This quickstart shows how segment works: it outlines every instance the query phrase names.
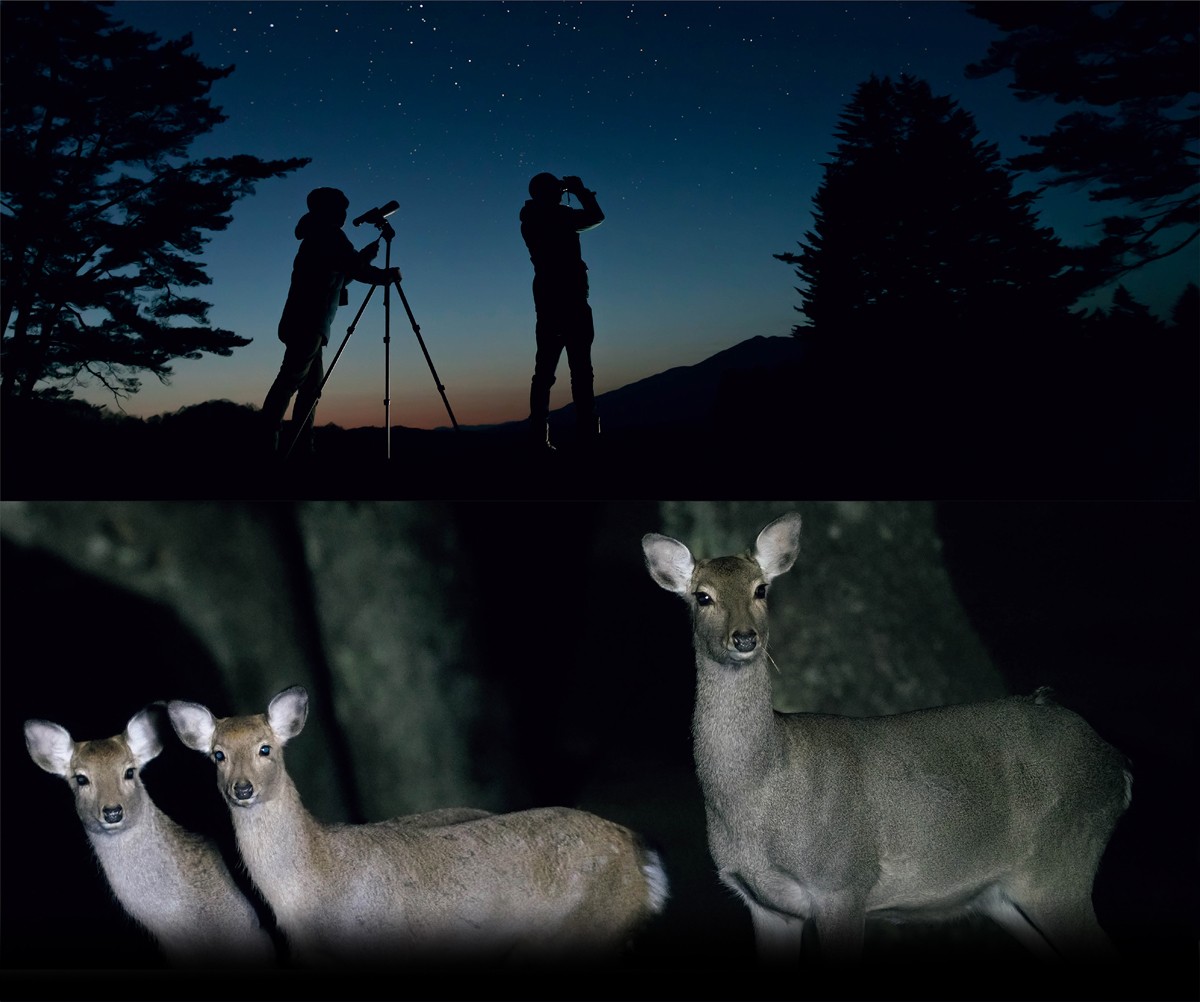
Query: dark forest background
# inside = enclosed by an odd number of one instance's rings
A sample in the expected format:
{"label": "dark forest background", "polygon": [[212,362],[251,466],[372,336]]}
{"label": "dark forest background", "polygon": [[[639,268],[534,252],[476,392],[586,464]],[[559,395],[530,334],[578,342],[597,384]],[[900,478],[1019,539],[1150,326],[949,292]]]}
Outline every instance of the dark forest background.
{"label": "dark forest background", "polygon": [[[225,975],[173,975],[107,894],[62,782],[38,770],[23,749],[21,722],[30,716],[56,720],[80,738],[112,735],[151,699],[199,699],[220,714],[261,711],[275,691],[299,681],[314,694],[309,727],[287,750],[307,806],[323,819],[366,820],[461,803],[505,811],[546,804],[578,805],[635,827],[663,850],[674,891],[667,912],[644,931],[625,966],[587,978],[475,978],[470,971],[415,992],[422,997],[668,998],[865,997],[894,998],[1191,998],[1196,988],[1194,768],[1197,640],[1194,506],[1184,503],[812,502],[6,502],[2,505],[2,736],[6,826],[0,849],[5,997],[115,997],[166,991],[173,997],[230,997]],[[1043,970],[986,921],[873,936],[868,963],[848,982],[756,972],[748,912],[718,884],[707,851],[689,730],[694,681],[686,608],[652,582],[641,563],[641,534],[663,530],[707,554],[740,551],[771,517],[797,509],[805,520],[801,562],[773,588],[772,653],[781,670],[774,698],[779,709],[873,714],[1028,691],[1045,683],[1133,761],[1134,798],[1111,843],[1094,889],[1098,915],[1125,958],[1116,971]],[[166,752],[145,770],[151,794],[183,824],[231,842],[209,763],[168,735]],[[334,981],[307,974],[242,982],[231,997],[373,997],[393,989],[342,971]]]}

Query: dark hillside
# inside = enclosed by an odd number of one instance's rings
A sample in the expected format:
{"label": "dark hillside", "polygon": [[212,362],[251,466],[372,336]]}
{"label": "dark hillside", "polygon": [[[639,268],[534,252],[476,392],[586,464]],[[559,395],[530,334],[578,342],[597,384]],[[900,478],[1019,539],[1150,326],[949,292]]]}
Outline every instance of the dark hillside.
{"label": "dark hillside", "polygon": [[526,444],[523,423],[427,431],[393,427],[390,460],[383,428],[318,427],[315,456],[279,463],[262,456],[254,407],[214,400],[149,420],[114,417],[86,405],[43,402],[8,407],[3,416],[3,494],[9,498],[474,498],[585,497],[597,499],[760,496],[765,492],[811,497],[1194,498],[1197,494],[1197,436],[1194,391],[1176,366],[1174,388],[1145,373],[1127,372],[1127,393],[1090,370],[1074,385],[1053,377],[1061,365],[1022,385],[934,373],[921,377],[864,366],[850,371],[811,366],[792,337],[756,337],[692,366],[675,368],[599,396],[603,433],[596,449],[584,452],[573,439],[571,405],[550,415],[554,454],[534,454]]}

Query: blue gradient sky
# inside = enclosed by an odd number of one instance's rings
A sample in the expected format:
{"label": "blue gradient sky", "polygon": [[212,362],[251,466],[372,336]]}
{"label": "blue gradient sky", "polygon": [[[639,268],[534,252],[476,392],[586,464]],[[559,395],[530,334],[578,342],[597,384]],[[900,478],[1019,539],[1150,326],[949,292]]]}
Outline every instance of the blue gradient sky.
{"label": "blue gradient sky", "polygon": [[[830,152],[837,119],[858,84],[871,74],[920,76],[974,115],[982,136],[1009,156],[1027,151],[1019,135],[1045,130],[1064,110],[1053,103],[1023,104],[1008,92],[1006,75],[967,82],[963,67],[983,56],[995,32],[957,3],[446,3],[119,2],[114,18],[167,39],[192,33],[195,53],[208,65],[238,67],[211,95],[229,119],[190,149],[193,156],[250,153],[266,158],[312,157],[311,165],[235,204],[230,229],[212,236],[203,259],[213,284],[200,290],[215,325],[255,339],[230,357],[178,361],[169,387],[151,378],[124,410],[146,417],[215,398],[260,405],[283,354],[275,333],[297,244],[291,233],[310,189],[331,184],[349,195],[351,217],[391,199],[399,200],[392,262],[403,270],[405,292],[460,425],[525,418],[534,350],[530,266],[516,220],[530,176],[542,170],[578,174],[597,194],[607,222],[583,236],[597,330],[594,361],[599,392],[711,355],[754,335],[786,335],[800,318],[793,270],[771,254],[793,250],[811,224],[811,203]],[[385,376],[383,296],[378,290],[325,388],[317,423],[383,426]],[[403,308],[392,298],[391,425],[436,428],[449,420]],[[1196,270],[1193,256],[1126,283],[1139,298],[1165,311]],[[1079,194],[1044,198],[1040,217],[1067,240],[1085,240],[1083,224],[1098,218]],[[369,287],[356,284],[332,331],[330,360]],[[564,357],[551,405],[569,402]],[[356,246],[377,236],[373,226],[345,227]],[[106,393],[91,391],[86,399],[111,404]]]}

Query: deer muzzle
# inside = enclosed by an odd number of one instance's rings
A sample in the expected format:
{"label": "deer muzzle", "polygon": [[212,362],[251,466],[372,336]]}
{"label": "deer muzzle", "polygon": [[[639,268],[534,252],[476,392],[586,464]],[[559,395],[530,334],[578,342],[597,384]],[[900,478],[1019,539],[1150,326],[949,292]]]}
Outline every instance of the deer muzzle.
{"label": "deer muzzle", "polygon": [[734,631],[731,638],[734,650],[743,654],[752,652],[757,645],[757,634],[753,631]]}

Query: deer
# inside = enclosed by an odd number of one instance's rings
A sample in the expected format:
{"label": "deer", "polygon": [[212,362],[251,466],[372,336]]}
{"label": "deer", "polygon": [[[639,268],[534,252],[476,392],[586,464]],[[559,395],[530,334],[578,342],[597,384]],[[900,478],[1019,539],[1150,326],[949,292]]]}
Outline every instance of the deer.
{"label": "deer", "polygon": [[512,966],[546,963],[601,962],[620,958],[639,926],[664,909],[669,885],[659,854],[630,829],[583,810],[551,806],[495,815],[468,808],[448,808],[442,825],[435,813],[417,825],[404,818],[362,823],[323,822],[307,809],[285,763],[285,748],[303,730],[310,702],[304,686],[293,685],[272,696],[265,713],[218,718],[202,704],[177,699],[167,704],[172,723],[183,744],[212,758],[218,785],[229,807],[238,848],[251,879],[273,911],[297,966],[467,963]]}
{"label": "deer", "polygon": [[30,758],[42,769],[67,781],[73,791],[76,812],[113,895],[130,917],[153,937],[169,964],[188,967],[212,964],[254,967],[272,965],[277,957],[273,940],[261,924],[255,907],[239,888],[215,842],[183,828],[156,805],[142,781],[141,770],[163,750],[154,718],[163,708],[154,704],[133,715],[120,735],[76,742],[64,726],[42,719],[29,719],[23,726]]}
{"label": "deer", "polygon": [[743,553],[698,560],[684,543],[656,532],[642,538],[644,561],[653,581],[689,604],[697,680],[693,712],[694,760],[705,809],[708,846],[720,881],[748,906],[760,965],[799,964],[803,929],[810,922],[816,929],[816,949],[808,939],[805,955],[835,969],[863,959],[866,920],[936,921],[983,912],[1040,959],[1113,958],[1113,947],[1094,914],[1092,884],[1116,823],[1131,801],[1132,779],[1128,761],[1074,712],[1056,703],[1047,687],[1033,694],[870,717],[776,711],[772,704],[767,594],[771,582],[791,568],[799,555],[801,518],[793,511],[769,523]]}

